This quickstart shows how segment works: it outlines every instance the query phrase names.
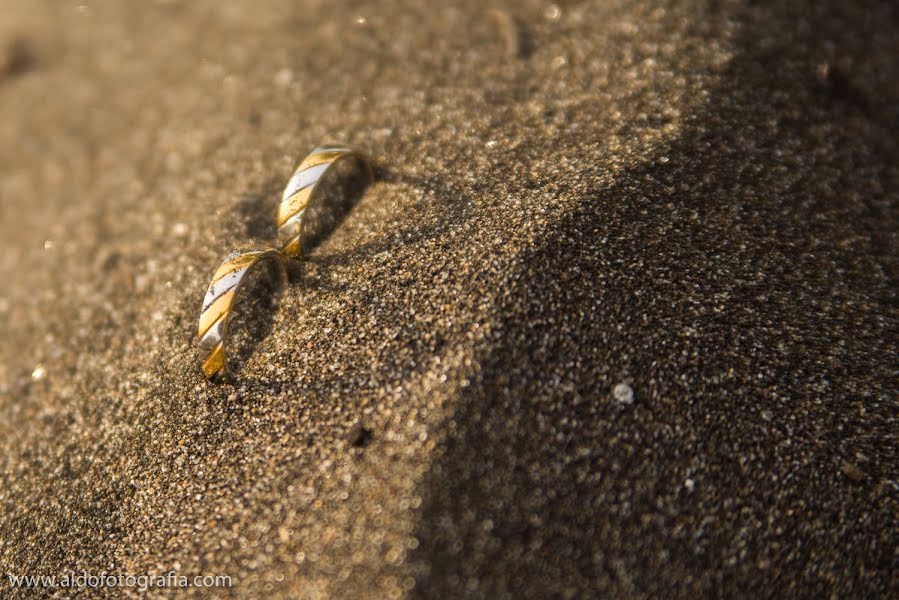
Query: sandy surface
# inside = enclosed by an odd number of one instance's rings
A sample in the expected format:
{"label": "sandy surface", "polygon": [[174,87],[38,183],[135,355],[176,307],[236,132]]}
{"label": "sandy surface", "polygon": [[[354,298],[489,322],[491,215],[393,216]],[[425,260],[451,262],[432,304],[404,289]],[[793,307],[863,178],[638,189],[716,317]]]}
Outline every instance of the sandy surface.
{"label": "sandy surface", "polygon": [[[788,3],[789,10],[734,2],[460,2],[141,2],[0,0],[0,325],[0,571],[17,574],[130,573],[227,574],[235,581],[230,590],[191,590],[201,597],[495,597],[752,595],[878,597],[896,591],[897,439],[897,156],[899,17],[889,2]],[[312,252],[273,311],[250,309],[244,326],[253,340],[235,385],[208,385],[199,374],[192,345],[202,294],[221,257],[241,242],[273,237],[277,195],[301,156],[327,140],[357,144],[375,156],[380,178]],[[634,403],[620,403],[612,388],[629,384]],[[121,590],[94,589],[90,596],[117,597]]]}

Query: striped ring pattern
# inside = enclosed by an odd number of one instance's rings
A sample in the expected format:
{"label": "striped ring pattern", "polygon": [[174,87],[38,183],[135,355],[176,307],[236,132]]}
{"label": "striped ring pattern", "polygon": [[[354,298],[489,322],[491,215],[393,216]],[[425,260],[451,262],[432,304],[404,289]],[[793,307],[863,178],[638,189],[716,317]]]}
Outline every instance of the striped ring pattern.
{"label": "striped ring pattern", "polygon": [[347,146],[341,145],[325,145],[315,149],[300,163],[283,191],[277,217],[279,243],[283,254],[288,257],[297,258],[302,254],[301,240],[303,229],[303,214],[308,207],[318,183],[332,165],[344,158],[356,158],[362,165],[370,182],[374,179],[371,166],[365,155]]}
{"label": "striped ring pattern", "polygon": [[227,255],[215,274],[206,291],[199,320],[198,333],[199,338],[198,347],[202,370],[207,379],[212,379],[226,372],[226,359],[224,344],[228,322],[239,287],[245,281],[246,276],[255,265],[262,260],[273,259],[278,264],[281,275],[286,281],[286,271],[284,267],[284,259],[280,252],[271,248],[252,246],[233,251]]}

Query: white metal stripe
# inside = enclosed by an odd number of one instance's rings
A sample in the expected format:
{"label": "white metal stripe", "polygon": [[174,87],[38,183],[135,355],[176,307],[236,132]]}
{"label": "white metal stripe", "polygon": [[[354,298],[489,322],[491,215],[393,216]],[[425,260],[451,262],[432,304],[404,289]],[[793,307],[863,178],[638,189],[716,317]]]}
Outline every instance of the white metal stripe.
{"label": "white metal stripe", "polygon": [[223,329],[226,319],[223,314],[208,330],[199,341],[199,347],[203,350],[210,352],[220,343],[222,342],[223,336]]}
{"label": "white metal stripe", "polygon": [[306,209],[304,209],[299,211],[279,227],[278,233],[280,237],[288,237],[292,239],[300,234],[302,230],[302,218]]}
{"label": "white metal stripe", "polygon": [[245,267],[230,273],[214,283],[209,287],[205,296],[202,310],[204,311],[220,297],[238,285],[249,267]]}
{"label": "white metal stripe", "polygon": [[282,202],[286,200],[301,190],[316,184],[324,173],[333,162],[324,163],[296,172],[291,178],[284,190],[282,196]]}

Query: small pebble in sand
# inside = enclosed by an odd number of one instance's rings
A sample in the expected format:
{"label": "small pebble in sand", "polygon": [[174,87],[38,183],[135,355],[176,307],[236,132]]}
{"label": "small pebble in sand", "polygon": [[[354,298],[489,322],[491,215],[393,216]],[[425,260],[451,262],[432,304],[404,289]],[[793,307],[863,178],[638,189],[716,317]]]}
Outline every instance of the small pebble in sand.
{"label": "small pebble in sand", "polygon": [[32,381],[38,381],[45,377],[46,373],[46,368],[42,364],[38,364],[34,369],[31,375]]}
{"label": "small pebble in sand", "polygon": [[864,472],[859,469],[856,465],[848,461],[843,461],[841,468],[841,470],[845,476],[855,482],[860,482],[864,480],[865,476]]}
{"label": "small pebble in sand", "polygon": [[627,383],[620,383],[615,385],[612,392],[615,399],[620,405],[631,405],[634,401],[634,391]]}

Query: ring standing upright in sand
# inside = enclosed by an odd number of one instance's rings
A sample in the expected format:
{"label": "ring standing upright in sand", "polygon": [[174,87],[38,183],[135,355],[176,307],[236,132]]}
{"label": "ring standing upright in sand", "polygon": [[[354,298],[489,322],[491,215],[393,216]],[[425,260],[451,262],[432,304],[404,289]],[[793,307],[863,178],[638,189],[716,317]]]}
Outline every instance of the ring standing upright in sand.
{"label": "ring standing upright in sand", "polygon": [[259,246],[251,246],[238,249],[228,254],[214,275],[205,295],[199,320],[198,334],[199,338],[198,349],[203,372],[207,379],[217,379],[227,374],[227,363],[225,350],[228,322],[231,315],[235,300],[241,286],[246,280],[251,269],[262,261],[271,260],[276,263],[285,286],[287,278],[283,255],[275,249]]}
{"label": "ring standing upright in sand", "polygon": [[374,177],[370,162],[364,154],[347,146],[341,145],[325,145],[315,149],[300,163],[283,191],[277,215],[278,239],[281,251],[288,258],[300,258],[302,254],[301,240],[304,223],[303,215],[310,203],[321,179],[334,164],[345,159],[355,159],[360,163],[371,184]]}

